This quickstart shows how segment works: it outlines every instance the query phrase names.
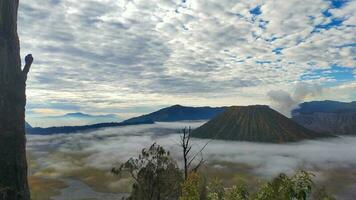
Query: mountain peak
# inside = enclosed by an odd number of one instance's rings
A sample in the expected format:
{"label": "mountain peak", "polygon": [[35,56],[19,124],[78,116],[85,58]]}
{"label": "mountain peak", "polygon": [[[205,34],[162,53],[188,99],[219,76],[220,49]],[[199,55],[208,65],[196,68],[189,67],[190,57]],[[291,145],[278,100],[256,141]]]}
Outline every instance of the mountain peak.
{"label": "mountain peak", "polygon": [[167,108],[175,108],[175,109],[179,108],[183,108],[186,107],[179,104],[175,104],[177,105],[174,105]]}
{"label": "mountain peak", "polygon": [[283,115],[265,105],[254,105],[250,106],[233,106],[228,108],[222,113],[192,132],[194,137],[203,138],[244,141],[263,142],[280,143],[298,141],[305,139],[311,139],[328,136],[316,133],[299,125]]}
{"label": "mountain peak", "polygon": [[118,117],[114,114],[97,115],[93,115],[80,112],[76,112],[72,113],[68,113],[62,116],[65,117],[76,117],[81,118],[79,117],[88,118],[95,118],[110,117],[114,118]]}
{"label": "mountain peak", "polygon": [[76,112],[72,113],[68,113],[63,116],[72,117],[90,117],[91,115],[79,112]]}
{"label": "mountain peak", "polygon": [[227,109],[269,109],[271,108],[267,105],[262,105],[256,104],[256,105],[240,106],[232,106]]}
{"label": "mountain peak", "polygon": [[181,121],[186,120],[205,120],[210,119],[218,114],[219,114],[224,111],[226,107],[193,107],[178,105],[179,104],[164,108],[163,108],[157,111],[144,115],[126,120],[125,122],[138,122],[148,120],[159,122]]}

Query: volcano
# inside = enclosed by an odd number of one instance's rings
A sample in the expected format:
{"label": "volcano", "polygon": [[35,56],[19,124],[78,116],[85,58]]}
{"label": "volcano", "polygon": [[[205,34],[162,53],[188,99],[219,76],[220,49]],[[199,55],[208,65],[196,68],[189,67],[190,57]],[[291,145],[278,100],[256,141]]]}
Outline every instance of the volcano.
{"label": "volcano", "polygon": [[257,142],[280,143],[300,141],[306,139],[313,139],[325,137],[331,137],[331,135],[317,133],[306,128],[300,125],[276,111],[265,105],[255,105],[251,106],[234,106],[227,108],[224,112],[220,114],[192,132],[193,137],[225,140],[246,141]]}

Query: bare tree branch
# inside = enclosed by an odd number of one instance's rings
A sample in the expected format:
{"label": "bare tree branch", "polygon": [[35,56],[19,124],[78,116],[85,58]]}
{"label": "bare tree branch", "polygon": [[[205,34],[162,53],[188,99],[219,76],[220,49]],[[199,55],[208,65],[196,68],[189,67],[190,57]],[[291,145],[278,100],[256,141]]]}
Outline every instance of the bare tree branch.
{"label": "bare tree branch", "polygon": [[[200,167],[204,162],[204,160],[202,154],[203,151],[211,140],[210,140],[197,152],[192,156],[189,156],[193,147],[191,143],[192,131],[191,127],[187,128],[186,127],[181,130],[180,140],[179,145],[182,149],[184,169],[184,172],[185,178],[186,180],[189,173],[189,171],[195,171],[199,169]],[[192,167],[192,164],[195,159],[196,161],[196,159],[199,154],[201,155],[201,159],[196,166]]]}
{"label": "bare tree branch", "polygon": [[22,71],[22,72],[26,77],[27,75],[28,74],[30,69],[33,62],[33,59],[32,54],[28,54],[25,58],[25,65]]}

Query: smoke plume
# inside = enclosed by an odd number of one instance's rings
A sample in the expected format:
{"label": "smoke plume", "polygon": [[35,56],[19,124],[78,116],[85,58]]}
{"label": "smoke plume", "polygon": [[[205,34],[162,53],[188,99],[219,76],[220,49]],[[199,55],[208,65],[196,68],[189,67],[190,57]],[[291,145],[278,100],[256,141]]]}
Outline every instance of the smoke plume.
{"label": "smoke plume", "polygon": [[268,92],[267,94],[268,96],[271,100],[274,107],[282,113],[287,116],[290,117],[291,111],[292,109],[297,108],[299,104],[303,102],[305,99],[317,96],[321,94],[322,93],[322,89],[320,85],[303,83],[298,83],[295,88],[293,93],[292,94],[286,91],[282,90],[273,90]]}

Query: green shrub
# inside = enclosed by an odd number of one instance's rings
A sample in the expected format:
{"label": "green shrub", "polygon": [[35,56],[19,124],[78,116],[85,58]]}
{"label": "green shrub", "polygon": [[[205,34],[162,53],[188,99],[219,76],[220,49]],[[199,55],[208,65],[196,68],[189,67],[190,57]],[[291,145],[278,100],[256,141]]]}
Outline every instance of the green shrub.
{"label": "green shrub", "polygon": [[225,195],[225,200],[248,200],[249,198],[249,194],[247,190],[244,186],[240,185],[236,186],[234,186],[230,189],[226,190]]}
{"label": "green shrub", "polygon": [[189,174],[187,179],[186,179],[182,185],[182,190],[181,197],[178,199],[181,200],[200,200],[201,190],[202,178],[195,172]]}
{"label": "green shrub", "polygon": [[117,168],[112,168],[112,173],[119,175],[124,172],[129,173],[135,182],[132,187],[132,192],[129,198],[131,200],[155,200],[159,199],[166,200],[174,200],[179,198],[181,185],[183,178],[182,173],[173,159],[171,159],[169,152],[165,151],[161,146],[154,144],[150,148],[142,150],[141,155],[137,158],[132,158]]}

